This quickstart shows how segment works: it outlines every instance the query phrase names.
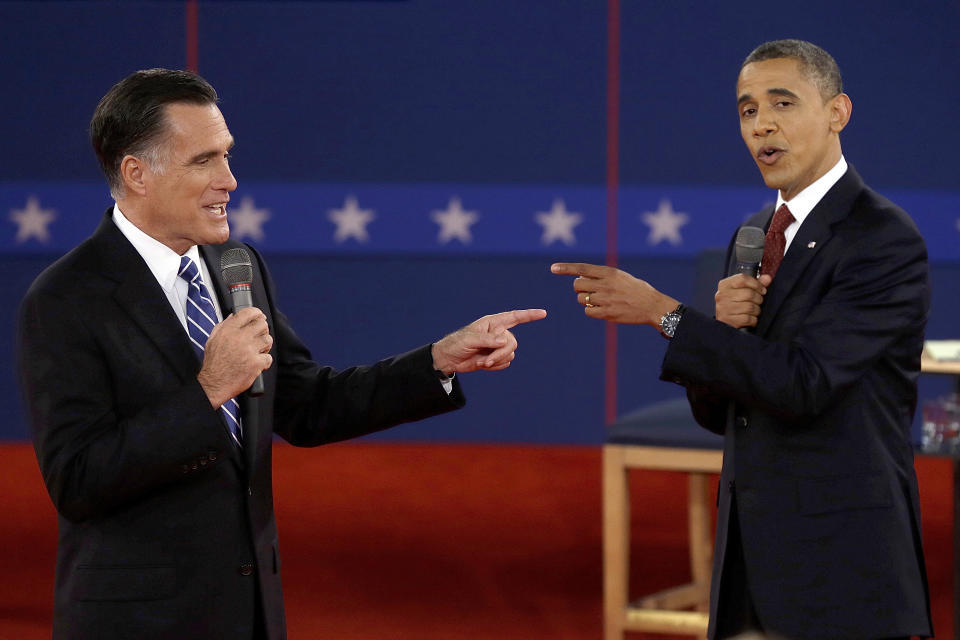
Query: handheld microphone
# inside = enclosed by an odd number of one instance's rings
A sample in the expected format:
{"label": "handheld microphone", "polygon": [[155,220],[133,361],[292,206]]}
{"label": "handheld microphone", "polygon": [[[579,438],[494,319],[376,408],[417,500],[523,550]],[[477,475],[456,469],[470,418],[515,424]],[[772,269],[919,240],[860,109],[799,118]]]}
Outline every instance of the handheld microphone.
{"label": "handheld microphone", "polygon": [[[252,297],[252,265],[249,253],[244,248],[232,248],[222,254],[220,264],[223,280],[228,286],[233,303],[233,309],[234,313],[253,306]],[[264,394],[264,385],[262,371],[247,391],[248,395],[256,397]]]}
{"label": "handheld microphone", "polygon": [[735,241],[736,273],[742,273],[755,278],[759,276],[760,263],[764,252],[765,234],[763,230],[757,227],[745,226],[740,228]]}
{"label": "handheld microphone", "polygon": [[[738,231],[735,243],[736,273],[742,273],[754,278],[758,277],[765,244],[765,234],[763,230],[757,227],[745,226]],[[749,327],[741,327],[740,332],[750,332]]]}

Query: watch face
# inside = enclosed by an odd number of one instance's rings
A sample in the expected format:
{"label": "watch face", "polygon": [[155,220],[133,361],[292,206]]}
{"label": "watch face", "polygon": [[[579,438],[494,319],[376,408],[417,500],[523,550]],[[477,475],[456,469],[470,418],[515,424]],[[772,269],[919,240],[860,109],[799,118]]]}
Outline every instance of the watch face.
{"label": "watch face", "polygon": [[678,318],[673,312],[663,318],[662,325],[662,329],[664,333],[670,337],[673,337],[678,323]]}
{"label": "watch face", "polygon": [[662,333],[668,337],[672,338],[674,335],[682,314],[681,310],[676,310],[667,314],[661,318],[660,328]]}

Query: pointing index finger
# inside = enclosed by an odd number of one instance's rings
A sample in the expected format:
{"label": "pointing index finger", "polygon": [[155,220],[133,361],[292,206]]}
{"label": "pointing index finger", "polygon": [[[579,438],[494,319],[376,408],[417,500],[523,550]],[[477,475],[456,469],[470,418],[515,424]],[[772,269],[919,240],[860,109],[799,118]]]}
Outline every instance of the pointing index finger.
{"label": "pointing index finger", "polygon": [[495,314],[490,317],[490,323],[504,329],[509,329],[519,324],[526,323],[542,319],[548,314],[545,309],[524,309],[522,310],[512,310]]}
{"label": "pointing index finger", "polygon": [[606,268],[607,267],[585,263],[555,263],[551,265],[551,272],[560,275],[572,275],[590,278],[597,278],[602,277]]}

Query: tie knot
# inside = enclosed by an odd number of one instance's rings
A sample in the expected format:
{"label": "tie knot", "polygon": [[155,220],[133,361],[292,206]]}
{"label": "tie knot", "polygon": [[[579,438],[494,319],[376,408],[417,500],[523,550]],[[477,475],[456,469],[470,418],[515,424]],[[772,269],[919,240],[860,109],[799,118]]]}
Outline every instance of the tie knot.
{"label": "tie knot", "polygon": [[774,215],[768,231],[768,233],[783,233],[787,227],[795,221],[795,219],[786,204],[782,204],[777,210]]}
{"label": "tie knot", "polygon": [[182,256],[180,266],[179,276],[188,282],[193,282],[199,274],[198,266],[187,256]]}

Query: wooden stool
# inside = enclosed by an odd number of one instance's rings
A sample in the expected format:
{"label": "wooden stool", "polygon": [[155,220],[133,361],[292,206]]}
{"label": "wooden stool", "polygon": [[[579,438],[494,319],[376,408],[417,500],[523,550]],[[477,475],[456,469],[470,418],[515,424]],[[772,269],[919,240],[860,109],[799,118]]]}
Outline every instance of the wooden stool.
{"label": "wooden stool", "polygon": [[[610,426],[603,454],[603,478],[604,614],[605,640],[622,640],[625,631],[641,631],[706,637],[713,540],[710,510],[715,507],[708,486],[708,474],[719,473],[722,462],[722,438],[696,425],[685,398],[657,403],[625,416]],[[647,596],[634,603],[629,602],[630,501],[628,477],[630,469],[672,470],[689,473],[688,530],[692,582]]]}

